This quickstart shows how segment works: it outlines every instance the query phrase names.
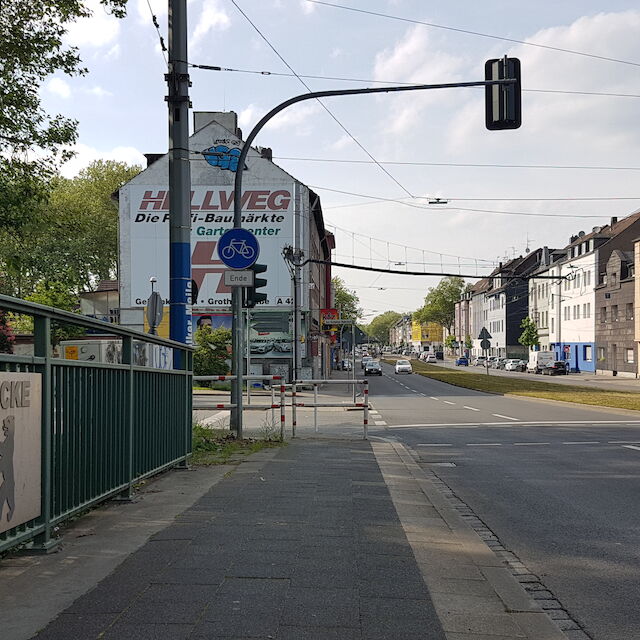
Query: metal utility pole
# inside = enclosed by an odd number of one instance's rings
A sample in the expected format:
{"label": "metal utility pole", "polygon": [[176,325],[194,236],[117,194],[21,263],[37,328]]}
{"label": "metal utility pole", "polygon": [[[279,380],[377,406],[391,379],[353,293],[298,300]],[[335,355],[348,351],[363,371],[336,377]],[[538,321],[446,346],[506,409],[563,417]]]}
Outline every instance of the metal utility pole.
{"label": "metal utility pole", "polygon": [[[167,98],[169,117],[169,187],[170,197],[169,230],[170,250],[169,254],[170,300],[170,338],[178,342],[191,343],[191,307],[192,303],[191,280],[191,226],[190,197],[191,183],[189,157],[189,136],[188,121],[190,104],[188,95],[189,79],[187,57],[187,0],[170,0],[168,11],[168,72],[165,76],[168,86]],[[178,368],[184,363],[177,363]]]}

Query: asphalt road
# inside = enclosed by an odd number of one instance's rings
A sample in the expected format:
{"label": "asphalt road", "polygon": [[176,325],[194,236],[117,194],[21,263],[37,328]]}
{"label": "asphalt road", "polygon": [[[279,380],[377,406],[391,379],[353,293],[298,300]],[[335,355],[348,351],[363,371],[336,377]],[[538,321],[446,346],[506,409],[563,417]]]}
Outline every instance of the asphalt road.
{"label": "asphalt road", "polygon": [[631,413],[485,394],[451,386],[416,375],[394,375],[392,366],[383,365],[384,376],[370,379],[371,402],[376,412],[372,417],[371,435],[396,438],[416,450],[425,464],[446,462],[456,465],[431,467],[533,573],[537,574],[569,612],[595,640],[632,640],[640,637],[640,429],[640,418]]}

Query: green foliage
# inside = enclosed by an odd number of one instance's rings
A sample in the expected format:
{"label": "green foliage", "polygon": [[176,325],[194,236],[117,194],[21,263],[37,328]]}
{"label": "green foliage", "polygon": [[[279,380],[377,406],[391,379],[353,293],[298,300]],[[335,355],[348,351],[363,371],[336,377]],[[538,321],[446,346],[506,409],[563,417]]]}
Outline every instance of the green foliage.
{"label": "green foliage", "polygon": [[457,344],[457,342],[455,336],[451,334],[450,334],[445,337],[444,343],[445,347],[449,349],[453,349]]}
{"label": "green foliage", "polygon": [[397,320],[401,318],[401,314],[394,311],[387,311],[372,319],[369,325],[364,328],[368,335],[383,344],[387,344],[389,341],[389,329]]}
{"label": "green foliage", "polygon": [[524,330],[518,339],[518,342],[524,346],[531,348],[539,345],[539,337],[537,327],[533,319],[526,317],[521,321],[520,328]]}
{"label": "green foliage", "polygon": [[19,297],[30,296],[40,282],[62,282],[68,291],[92,290],[99,279],[108,279],[116,275],[117,249],[118,209],[111,197],[115,191],[140,172],[141,168],[118,162],[100,160],[93,163],[73,179],[56,178],[52,181],[45,201],[39,202],[34,218],[11,230],[0,227],[0,267],[4,275],[1,289],[3,293]]}
{"label": "green foliage", "polygon": [[227,361],[230,357],[228,348],[231,344],[231,330],[220,328],[213,330],[206,325],[199,328],[196,332],[194,338],[195,348],[193,364],[194,375],[198,376],[217,375],[224,375],[228,373],[228,366]]}
{"label": "green foliage", "polygon": [[[58,72],[71,76],[85,75],[87,71],[81,64],[77,48],[65,45],[65,37],[69,24],[91,15],[88,2],[81,0],[12,0],[3,2],[0,14],[0,91],[2,106],[0,112],[0,228],[15,227],[36,218],[38,208],[46,194],[48,183],[61,163],[72,155],[67,148],[77,140],[77,122],[58,114],[53,116],[46,113],[41,104],[42,85],[47,78]],[[117,17],[125,17],[126,0],[100,0],[102,5]]]}
{"label": "green foliage", "polygon": [[332,283],[334,287],[335,295],[335,306],[339,311],[342,319],[349,319],[358,320],[362,315],[362,310],[359,306],[359,299],[355,292],[347,288],[343,280],[337,276],[332,278]]}
{"label": "green foliage", "polygon": [[0,312],[0,353],[6,353],[10,354],[13,353],[13,345],[15,341],[15,337],[12,326],[9,323],[9,318],[7,312]]}
{"label": "green foliage", "polygon": [[423,306],[413,314],[413,318],[423,323],[434,322],[442,326],[451,332],[453,328],[455,313],[455,303],[459,301],[465,286],[464,280],[456,276],[449,276],[442,279],[437,286],[429,289]]}
{"label": "green foliage", "polygon": [[466,349],[472,349],[473,347],[473,342],[471,337],[468,333],[465,337],[465,340],[464,345]]}

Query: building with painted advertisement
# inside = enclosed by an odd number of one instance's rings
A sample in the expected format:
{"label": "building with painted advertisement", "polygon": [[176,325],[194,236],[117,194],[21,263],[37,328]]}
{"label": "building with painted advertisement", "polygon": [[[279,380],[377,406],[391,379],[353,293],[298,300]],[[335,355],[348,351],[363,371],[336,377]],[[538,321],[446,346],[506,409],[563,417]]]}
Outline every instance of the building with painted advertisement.
{"label": "building with painted advertisement", "polygon": [[[259,263],[268,267],[261,276],[267,280],[266,301],[248,312],[248,329],[251,373],[290,373],[292,366],[293,344],[293,295],[291,274],[283,257],[283,249],[287,246],[302,250],[305,257],[329,261],[334,238],[325,231],[320,200],[313,191],[272,162],[270,149],[251,148],[243,173],[242,226],[256,236],[260,246]],[[215,327],[231,327],[231,289],[224,284],[225,266],[219,258],[216,248],[220,237],[233,226],[234,183],[237,158],[242,142],[235,113],[195,112],[194,132],[189,141],[191,164],[191,226],[193,330],[205,324]],[[123,325],[142,330],[147,300],[151,292],[150,278],[157,278],[155,288],[168,302],[169,282],[169,215],[168,158],[167,154],[148,156],[152,161],[145,170],[119,190],[120,228],[120,320]],[[319,310],[331,306],[330,265],[309,264],[302,268],[299,296],[301,314],[300,365],[303,375],[318,377],[327,373],[330,361],[328,340],[320,330]]]}

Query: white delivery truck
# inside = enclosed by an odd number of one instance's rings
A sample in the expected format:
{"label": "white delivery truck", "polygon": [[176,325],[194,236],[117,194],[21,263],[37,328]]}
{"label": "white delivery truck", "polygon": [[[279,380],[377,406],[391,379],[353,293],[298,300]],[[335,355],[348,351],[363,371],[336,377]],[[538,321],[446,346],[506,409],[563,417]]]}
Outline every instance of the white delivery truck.
{"label": "white delivery truck", "polygon": [[542,370],[556,360],[555,352],[549,351],[534,351],[529,353],[529,360],[526,368],[529,373],[541,374]]}

